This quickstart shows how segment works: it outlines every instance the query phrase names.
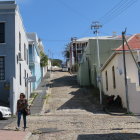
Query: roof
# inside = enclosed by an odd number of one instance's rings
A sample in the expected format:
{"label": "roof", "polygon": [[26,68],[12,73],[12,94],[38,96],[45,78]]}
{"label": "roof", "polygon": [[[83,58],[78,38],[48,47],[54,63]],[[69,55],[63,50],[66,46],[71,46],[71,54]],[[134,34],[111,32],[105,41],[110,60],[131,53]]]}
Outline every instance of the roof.
{"label": "roof", "polygon": [[[134,50],[139,50],[140,48],[140,34],[136,34],[132,36],[128,39],[128,43],[131,49]],[[115,50],[116,51],[122,51],[123,50],[123,46],[122,45]],[[124,48],[126,51],[130,49],[128,47],[125,42]]]}
{"label": "roof", "polygon": [[[122,39],[121,36],[99,36],[98,39],[106,40],[107,39],[113,39],[118,40]],[[97,37],[84,37],[86,38],[82,38],[75,40],[78,42],[85,42],[91,39],[97,39]]]}
{"label": "roof", "polygon": [[0,1],[0,4],[13,4],[17,3],[13,0],[14,1]]}
{"label": "roof", "polygon": [[16,9],[17,7],[17,5],[15,1],[0,1],[0,9]]}
{"label": "roof", "polygon": [[[129,46],[130,46],[133,51],[140,50],[140,34],[136,34],[134,35],[130,37],[130,36],[126,38],[128,41]],[[107,60],[104,64],[101,69],[102,72],[109,63],[115,56],[117,54],[118,54],[122,53],[123,49],[122,50],[122,45],[116,49],[115,50],[115,51]],[[127,52],[129,50],[126,44],[125,45],[124,47]]]}

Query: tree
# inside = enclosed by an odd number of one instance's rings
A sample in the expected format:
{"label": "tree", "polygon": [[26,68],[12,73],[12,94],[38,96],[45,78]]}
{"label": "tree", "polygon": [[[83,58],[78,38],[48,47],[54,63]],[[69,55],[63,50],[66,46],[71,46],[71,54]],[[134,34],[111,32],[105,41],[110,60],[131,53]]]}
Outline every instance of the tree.
{"label": "tree", "polygon": [[43,67],[47,66],[48,62],[48,57],[45,53],[41,51],[40,54],[41,58],[40,63],[41,67]]}
{"label": "tree", "polygon": [[58,59],[51,59],[52,65],[53,66],[59,66],[60,67],[62,63],[62,60]]}
{"label": "tree", "polygon": [[68,44],[65,48],[65,50],[63,52],[63,56],[66,58],[70,58],[70,52]]}

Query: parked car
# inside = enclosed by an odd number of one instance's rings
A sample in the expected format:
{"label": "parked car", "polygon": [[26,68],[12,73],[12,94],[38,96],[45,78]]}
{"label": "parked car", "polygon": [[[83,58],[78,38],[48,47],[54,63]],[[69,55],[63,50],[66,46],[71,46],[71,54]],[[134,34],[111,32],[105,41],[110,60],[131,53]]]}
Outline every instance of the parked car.
{"label": "parked car", "polygon": [[62,66],[62,71],[66,71],[67,72],[68,71],[68,67],[64,66],[63,68]]}
{"label": "parked car", "polygon": [[0,106],[0,119],[4,118],[8,118],[11,117],[11,111],[9,107]]}

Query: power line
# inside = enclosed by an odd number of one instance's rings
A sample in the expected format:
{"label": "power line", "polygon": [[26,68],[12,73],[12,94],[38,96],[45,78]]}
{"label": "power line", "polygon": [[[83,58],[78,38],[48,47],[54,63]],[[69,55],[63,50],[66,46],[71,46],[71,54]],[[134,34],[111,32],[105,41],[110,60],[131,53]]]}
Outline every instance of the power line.
{"label": "power line", "polygon": [[122,2],[126,0],[122,0],[118,3],[111,9],[104,15],[98,20],[101,21],[103,19],[107,16],[118,7],[122,5],[120,4],[124,3]]}
{"label": "power line", "polygon": [[69,39],[63,40],[59,39],[61,40],[57,39],[43,39],[41,38],[42,41],[49,42],[65,42],[69,41]]}
{"label": "power line", "polygon": [[76,14],[80,17],[83,17],[81,18],[87,22],[87,20],[90,20],[90,18],[85,15],[74,8],[66,3],[62,0],[54,0],[59,3],[60,3],[64,6],[70,9],[70,11]]}
{"label": "power line", "polygon": [[103,16],[99,19],[102,20],[102,21],[108,17],[113,15],[115,12],[119,10],[119,12],[123,5],[124,5],[129,1],[127,0],[123,0],[118,3],[111,9]]}
{"label": "power line", "polygon": [[117,17],[124,12],[130,7],[138,1],[139,0],[123,0],[121,3],[121,1],[115,6],[110,10],[103,16],[100,18],[100,22],[101,20],[104,26],[106,24],[115,18]]}

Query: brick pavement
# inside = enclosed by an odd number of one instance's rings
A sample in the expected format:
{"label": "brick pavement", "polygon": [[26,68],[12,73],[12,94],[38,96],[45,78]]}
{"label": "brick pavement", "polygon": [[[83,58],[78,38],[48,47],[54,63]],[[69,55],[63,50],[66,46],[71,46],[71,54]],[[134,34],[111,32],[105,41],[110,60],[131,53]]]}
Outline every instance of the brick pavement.
{"label": "brick pavement", "polygon": [[31,134],[29,132],[17,131],[2,130],[1,130],[0,131],[0,140],[28,140],[28,138],[29,138]]}
{"label": "brick pavement", "polygon": [[[107,114],[102,111],[99,106],[89,101],[89,99],[94,97],[89,94],[85,94],[83,89],[78,86],[76,82],[76,77],[71,76],[67,73],[63,72],[54,72],[52,82],[51,96],[50,96],[45,108],[44,114],[35,116],[29,116],[27,120],[28,120],[28,127],[27,131],[32,132],[32,137],[28,140],[140,140],[140,121],[139,117],[131,116],[115,116]],[[16,124],[13,123],[9,125],[8,124],[7,128],[12,128]],[[91,95],[93,94],[95,93],[91,93]]]}

